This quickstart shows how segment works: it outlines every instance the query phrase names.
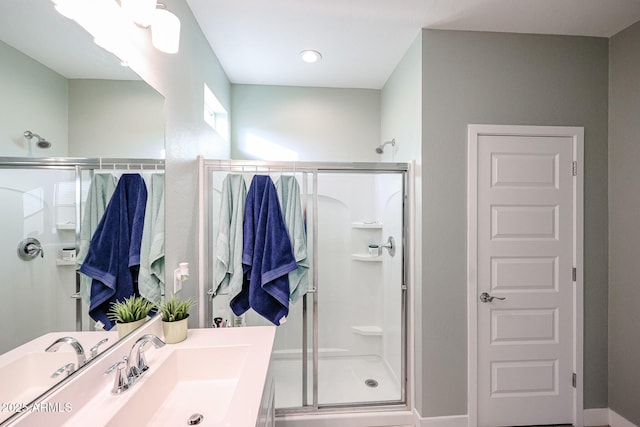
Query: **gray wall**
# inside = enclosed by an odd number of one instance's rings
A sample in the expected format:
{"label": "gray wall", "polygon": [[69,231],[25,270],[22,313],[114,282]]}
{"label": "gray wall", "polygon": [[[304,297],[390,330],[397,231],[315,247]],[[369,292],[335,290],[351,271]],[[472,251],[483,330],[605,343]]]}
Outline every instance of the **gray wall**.
{"label": "gray wall", "polygon": [[558,125],[585,127],[585,340],[584,348],[585,384],[585,408],[607,407],[607,156],[608,40],[599,38],[423,30],[423,137],[422,157],[423,169],[423,251],[422,318],[417,320],[422,323],[422,416],[459,415],[467,413],[466,282],[466,188],[467,124]]}
{"label": "gray wall", "polygon": [[[422,31],[416,38],[388,79],[381,92],[381,125],[382,141],[396,138],[396,145],[393,150],[389,145],[380,159],[386,161],[415,162],[415,184],[414,205],[415,213],[413,243],[415,265],[411,266],[414,286],[409,289],[410,304],[408,309],[415,311],[409,318],[421,318],[421,312],[421,300],[422,266],[420,262],[422,254],[422,224],[420,219],[422,215],[422,189],[421,185],[422,175],[421,165],[422,131]],[[415,389],[417,410],[422,413],[422,384],[421,380],[422,376],[422,363],[416,363],[409,366],[411,379]],[[416,361],[421,361],[422,337],[422,322],[414,322],[414,341],[409,343],[410,351],[412,346]]]}
{"label": "gray wall", "polygon": [[69,79],[69,144],[68,155],[72,157],[121,157],[144,158],[160,158],[164,145],[164,97],[143,81],[108,80],[92,79]]}
{"label": "gray wall", "polygon": [[375,152],[375,148],[380,142],[380,91],[367,89],[348,89],[278,86],[246,85],[232,85],[232,108],[231,113],[232,159],[262,159],[259,154],[251,151],[249,143],[264,144],[273,144],[297,154],[298,158],[279,158],[266,160],[346,161],[375,161],[380,158]]}
{"label": "gray wall", "polygon": [[640,252],[640,230],[638,223],[640,209],[639,172],[640,145],[638,141],[640,128],[640,22],[611,38],[610,43],[609,181],[609,363],[609,407],[636,425],[640,425],[640,371],[637,364],[640,359],[640,289],[638,282],[640,267],[638,259]]}
{"label": "gray wall", "polygon": [[[0,40],[0,156],[33,156],[38,157],[67,155],[68,91],[67,79],[10,46]],[[40,149],[35,147],[35,139],[30,144],[23,136],[24,130],[31,130],[53,143],[50,149]]]}
{"label": "gray wall", "polygon": [[[202,155],[206,158],[229,158],[230,144],[214,131],[204,121],[204,83],[208,85],[225,109],[230,111],[230,83],[216,56],[208,44],[186,1],[166,0],[167,8],[179,17],[181,24],[180,51],[176,54],[165,54],[154,49],[148,39],[146,45],[139,47],[140,57],[130,64],[133,70],[165,97],[166,197],[165,258],[167,277],[171,278],[180,261],[190,262],[190,279],[183,284],[182,297],[199,297],[198,283],[199,265],[198,253],[199,213],[197,156]],[[191,316],[189,323],[193,328],[197,323],[197,316]],[[173,280],[168,280],[168,290],[171,294]],[[200,303],[198,310],[205,308]]]}

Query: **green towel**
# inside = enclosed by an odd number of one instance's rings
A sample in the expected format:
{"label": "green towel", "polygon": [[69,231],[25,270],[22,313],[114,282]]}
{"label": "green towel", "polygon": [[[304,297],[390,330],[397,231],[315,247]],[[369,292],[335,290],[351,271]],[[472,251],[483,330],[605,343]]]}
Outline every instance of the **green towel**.
{"label": "green towel", "polygon": [[[117,178],[109,173],[96,173],[92,178],[87,195],[80,231],[80,236],[79,249],[77,257],[77,269],[81,266],[87,255],[90,243],[92,237],[116,188]],[[92,278],[80,273],[80,295],[85,302],[89,305]]]}
{"label": "green towel", "polygon": [[214,264],[214,295],[228,288],[229,299],[232,299],[239,294],[242,288],[243,276],[242,256],[243,252],[243,223],[245,204],[247,192],[243,176],[239,174],[228,174],[223,181],[221,196],[221,202],[216,249],[216,258]]}
{"label": "green towel", "polygon": [[165,263],[164,256],[165,225],[164,216],[164,174],[151,174],[145,217],[140,256],[140,269],[138,279],[138,286],[140,295],[157,304],[161,303],[161,298],[164,293]]}
{"label": "green towel", "polygon": [[302,211],[299,185],[297,179],[293,176],[282,175],[277,181],[276,186],[278,197],[280,203],[295,259],[298,265],[297,269],[289,273],[290,297],[291,302],[295,302],[307,293],[309,286],[308,272],[309,268],[307,249],[307,243],[304,219]]}

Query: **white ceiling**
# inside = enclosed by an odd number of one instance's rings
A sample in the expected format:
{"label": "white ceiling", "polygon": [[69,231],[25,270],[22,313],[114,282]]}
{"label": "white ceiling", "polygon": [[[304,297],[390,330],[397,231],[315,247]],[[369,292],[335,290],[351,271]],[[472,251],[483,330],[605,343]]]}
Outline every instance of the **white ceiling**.
{"label": "white ceiling", "polygon": [[[269,0],[186,0],[232,83],[380,89],[422,28],[595,36],[610,37],[640,19],[640,0]],[[298,53],[304,49],[314,49],[322,52],[323,60],[313,65],[301,63]]]}
{"label": "white ceiling", "polygon": [[[640,19],[640,0],[223,0],[186,0],[232,83],[380,89],[422,28],[598,36],[609,37]],[[136,79],[135,74],[123,66],[111,55],[97,48],[88,33],[54,11],[51,0],[0,0],[0,39],[24,52],[68,78]],[[319,50],[323,55],[323,60],[315,64],[304,64],[299,57],[299,51],[309,48]]]}
{"label": "white ceiling", "polygon": [[111,79],[134,80],[140,79],[130,68],[122,66],[116,57],[97,46],[90,35],[81,27],[58,13],[54,8],[51,0],[0,0],[0,40],[17,49],[67,78],[88,79]]}

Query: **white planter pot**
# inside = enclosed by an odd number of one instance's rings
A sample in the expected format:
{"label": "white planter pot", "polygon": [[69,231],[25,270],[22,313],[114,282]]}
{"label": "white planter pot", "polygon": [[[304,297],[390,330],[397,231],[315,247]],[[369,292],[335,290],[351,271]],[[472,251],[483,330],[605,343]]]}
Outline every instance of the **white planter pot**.
{"label": "white planter pot", "polygon": [[146,317],[145,319],[141,319],[133,322],[125,323],[116,323],[119,338],[121,338],[128,334],[139,327],[140,326],[146,321]]}
{"label": "white planter pot", "polygon": [[177,343],[185,340],[187,336],[188,324],[188,317],[182,320],[173,322],[162,322],[165,342],[169,344]]}

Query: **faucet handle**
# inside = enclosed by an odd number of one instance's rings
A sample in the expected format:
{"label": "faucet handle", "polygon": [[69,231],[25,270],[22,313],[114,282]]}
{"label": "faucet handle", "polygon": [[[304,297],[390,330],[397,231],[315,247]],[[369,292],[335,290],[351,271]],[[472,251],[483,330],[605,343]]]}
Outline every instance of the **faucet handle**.
{"label": "faucet handle", "polygon": [[136,367],[140,374],[138,375],[140,375],[148,370],[149,368],[145,358],[145,352],[144,347],[140,347],[138,358],[138,362]]}
{"label": "faucet handle", "polygon": [[97,357],[99,346],[107,342],[108,340],[108,338],[104,338],[94,345],[90,350],[91,358]]}
{"label": "faucet handle", "polygon": [[68,363],[61,367],[51,374],[50,378],[56,378],[66,372],[67,377],[72,374],[75,370],[75,365],[72,363]]}
{"label": "faucet handle", "polygon": [[116,363],[107,369],[104,373],[105,375],[110,373],[116,371],[115,375],[114,385],[111,391],[112,394],[118,394],[127,390],[130,386],[130,381],[128,377],[125,372],[125,368],[127,364],[127,357],[124,357],[123,360]]}

